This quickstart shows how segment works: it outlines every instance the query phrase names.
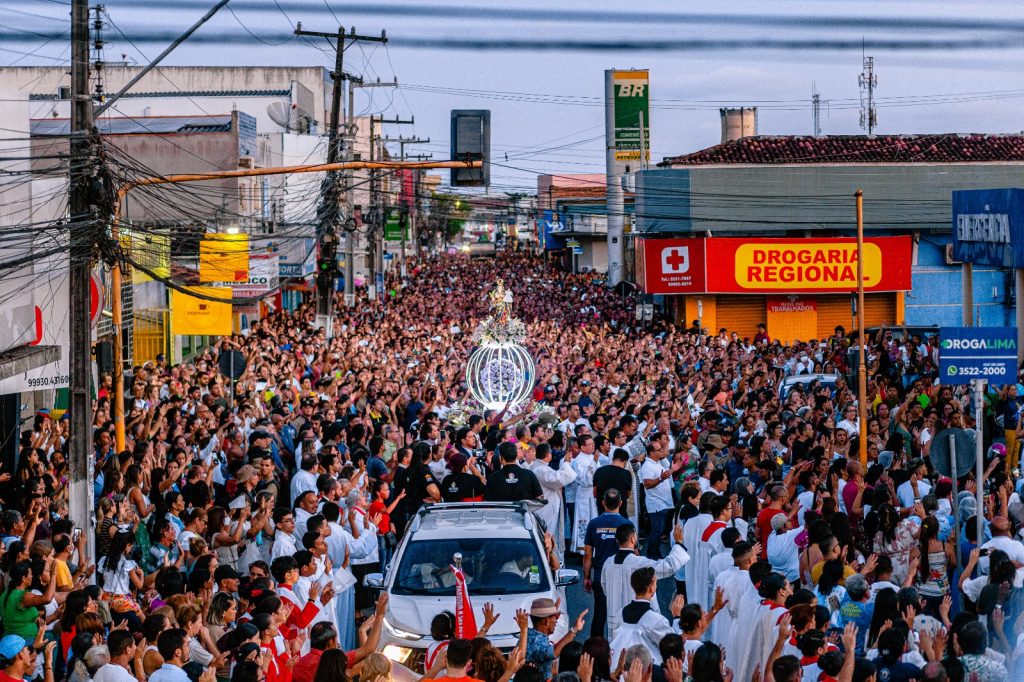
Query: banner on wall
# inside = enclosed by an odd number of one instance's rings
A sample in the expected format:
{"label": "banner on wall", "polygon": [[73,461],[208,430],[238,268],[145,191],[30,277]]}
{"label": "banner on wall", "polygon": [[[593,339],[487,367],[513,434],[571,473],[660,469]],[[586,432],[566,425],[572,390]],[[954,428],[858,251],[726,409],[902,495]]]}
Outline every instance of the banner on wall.
{"label": "banner on wall", "polygon": [[[176,290],[171,290],[171,335],[230,335],[233,330],[232,306],[230,302],[218,302],[198,298]],[[231,299],[232,289],[212,287],[195,287],[190,290],[213,297],[224,299]]]}
{"label": "banner on wall", "polygon": [[200,281],[204,283],[224,282],[243,283],[247,281],[249,266],[249,240],[246,234],[209,233],[200,241],[199,260],[199,269]]}

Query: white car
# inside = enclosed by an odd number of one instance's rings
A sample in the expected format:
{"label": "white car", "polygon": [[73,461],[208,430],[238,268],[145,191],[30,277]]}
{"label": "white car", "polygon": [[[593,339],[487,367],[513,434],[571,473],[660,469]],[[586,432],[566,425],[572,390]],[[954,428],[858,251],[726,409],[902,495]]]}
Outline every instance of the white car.
{"label": "white car", "polygon": [[[384,654],[420,673],[427,648],[433,641],[429,631],[432,619],[443,611],[456,612],[454,577],[451,568],[455,555],[459,553],[477,626],[482,627],[484,602],[493,603],[498,619],[486,635],[492,644],[506,652],[517,644],[519,631],[515,619],[517,609],[529,610],[534,599],[546,597],[556,600],[565,593],[562,588],[579,582],[578,571],[563,569],[553,574],[546,559],[542,532],[527,503],[483,503],[446,503],[426,505],[411,519],[408,529],[384,575],[371,573],[363,579],[367,587],[386,590],[389,600],[381,643]],[[569,625],[566,616],[561,614],[552,640],[556,641],[566,634]]]}

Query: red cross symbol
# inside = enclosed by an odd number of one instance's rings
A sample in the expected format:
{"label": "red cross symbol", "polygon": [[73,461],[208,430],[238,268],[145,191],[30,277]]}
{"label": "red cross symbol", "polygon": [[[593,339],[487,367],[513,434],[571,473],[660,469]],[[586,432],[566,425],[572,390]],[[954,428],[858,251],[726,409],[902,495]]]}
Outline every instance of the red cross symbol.
{"label": "red cross symbol", "polygon": [[662,257],[663,271],[673,273],[677,273],[686,272],[689,268],[689,258],[688,247],[670,247],[663,250]]}

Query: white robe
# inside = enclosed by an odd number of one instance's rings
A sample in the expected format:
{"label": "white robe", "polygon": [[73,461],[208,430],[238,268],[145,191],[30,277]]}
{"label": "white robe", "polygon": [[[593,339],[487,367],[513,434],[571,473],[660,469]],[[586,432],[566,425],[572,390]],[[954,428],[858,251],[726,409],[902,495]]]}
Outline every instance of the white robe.
{"label": "white robe", "polygon": [[[713,579],[710,589],[711,593],[710,599],[713,605],[716,591],[720,588],[724,589],[726,583],[738,570],[732,560],[731,551],[724,551],[714,556],[710,564],[709,577]],[[719,644],[728,648],[730,646],[728,640],[731,636],[731,621],[725,612],[720,612],[712,621],[708,629],[705,639]],[[728,560],[727,565],[724,560]]]}
{"label": "white robe", "polygon": [[601,462],[593,456],[582,454],[573,459],[571,466],[576,474],[576,491],[575,514],[572,541],[570,549],[575,552],[583,555],[587,527],[590,521],[597,516],[597,507],[593,489],[594,484],[593,477],[596,470],[601,466]]}
{"label": "white robe", "polygon": [[290,535],[282,531],[275,533],[271,557],[271,561],[282,556],[293,556],[297,550],[296,544],[294,538]]}
{"label": "white robe", "polygon": [[739,621],[743,600],[749,594],[748,601],[757,598],[757,592],[750,580],[748,571],[736,569],[734,565],[734,569],[722,583],[723,596],[726,601],[723,614],[718,615],[715,620],[724,619],[719,625],[719,632],[724,630],[725,634],[720,644],[726,648],[726,664],[736,672],[740,642],[743,637],[739,633]]}
{"label": "white robe", "polygon": [[669,620],[658,611],[656,606],[652,604],[649,610],[643,611],[643,602],[635,600],[624,608],[624,613],[615,635],[609,644],[611,651],[611,660],[618,661],[620,652],[639,643],[651,653],[653,665],[660,665],[663,663],[658,646],[664,636],[671,634],[682,634],[677,627],[673,627]]}
{"label": "white robe", "polygon": [[758,607],[758,618],[754,625],[751,648],[749,657],[753,665],[760,666],[763,674],[763,670],[774,647],[778,636],[778,620],[788,612],[784,607],[777,606],[773,607],[762,604]]}
{"label": "white robe", "polygon": [[736,605],[733,626],[733,649],[727,652],[728,666],[734,670],[734,680],[750,680],[757,665],[753,659],[760,647],[754,647],[754,630],[758,622],[761,599],[756,589],[750,581],[748,572],[740,572],[728,584],[728,591],[730,595],[737,592],[741,595],[737,602],[729,602]]}
{"label": "white robe", "polygon": [[602,568],[601,584],[607,598],[608,630],[608,639],[611,640],[621,620],[622,609],[633,600],[635,594],[632,589],[630,580],[633,572],[639,568],[648,567],[654,568],[657,580],[671,575],[691,558],[681,545],[675,544],[666,558],[654,560],[638,555],[631,550],[620,549],[617,553],[606,560]]}
{"label": "white robe", "polygon": [[554,539],[557,552],[559,557],[564,556],[564,542],[563,489],[575,482],[577,475],[571,464],[563,460],[557,470],[551,467],[547,461],[535,460],[528,468],[535,474],[541,486],[546,505],[534,512],[537,517],[542,520]]}
{"label": "white robe", "polygon": [[685,523],[683,533],[683,543],[687,550],[694,559],[686,566],[685,571],[677,572],[676,579],[686,581],[687,603],[699,603],[702,607],[706,607],[707,576],[707,561],[711,558],[709,553],[703,565],[697,559],[701,550],[701,538],[705,530],[713,521],[713,517],[709,514],[701,514],[690,519]]}

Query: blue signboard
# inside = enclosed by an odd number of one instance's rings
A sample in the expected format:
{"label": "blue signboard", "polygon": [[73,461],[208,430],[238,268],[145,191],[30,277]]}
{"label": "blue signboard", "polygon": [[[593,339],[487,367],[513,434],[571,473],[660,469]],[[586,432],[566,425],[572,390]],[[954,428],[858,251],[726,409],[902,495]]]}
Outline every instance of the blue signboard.
{"label": "blue signboard", "polygon": [[949,385],[969,384],[972,379],[983,379],[995,385],[1017,383],[1017,329],[1012,327],[944,327],[939,330],[940,339],[939,366],[940,383]]}
{"label": "blue signboard", "polygon": [[1024,268],[1024,189],[987,189],[956,191],[952,192],[952,227],[954,259],[964,262],[999,267]]}

